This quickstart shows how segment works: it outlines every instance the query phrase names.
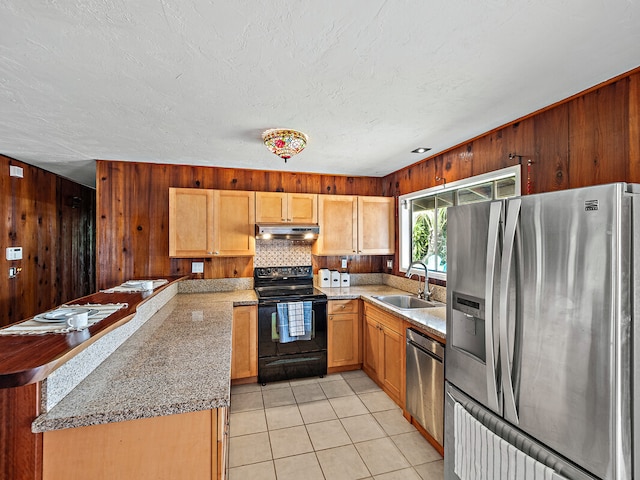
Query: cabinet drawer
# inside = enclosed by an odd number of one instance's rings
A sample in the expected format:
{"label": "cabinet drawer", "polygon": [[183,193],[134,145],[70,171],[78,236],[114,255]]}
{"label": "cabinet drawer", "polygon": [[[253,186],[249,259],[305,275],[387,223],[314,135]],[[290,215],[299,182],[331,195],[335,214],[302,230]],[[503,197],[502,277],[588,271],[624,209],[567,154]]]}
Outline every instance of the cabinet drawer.
{"label": "cabinet drawer", "polygon": [[402,334],[403,330],[403,320],[388,313],[366,302],[364,304],[364,314],[367,319],[374,321],[387,328],[397,333]]}
{"label": "cabinet drawer", "polygon": [[332,300],[328,302],[328,314],[357,313],[359,310],[358,305],[359,301],[358,299],[354,299],[350,300]]}

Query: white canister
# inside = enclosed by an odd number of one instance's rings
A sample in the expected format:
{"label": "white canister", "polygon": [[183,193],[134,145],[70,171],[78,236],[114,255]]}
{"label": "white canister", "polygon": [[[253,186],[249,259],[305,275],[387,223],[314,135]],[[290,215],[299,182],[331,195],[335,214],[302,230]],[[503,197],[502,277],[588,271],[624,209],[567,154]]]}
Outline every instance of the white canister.
{"label": "white canister", "polygon": [[331,287],[331,273],[329,269],[324,268],[318,270],[318,285],[321,287]]}
{"label": "white canister", "polygon": [[332,270],[331,273],[331,287],[337,287],[339,288],[341,283],[340,278],[340,274],[341,273],[336,270]]}
{"label": "white canister", "polygon": [[349,287],[350,285],[350,277],[349,273],[345,272],[342,272],[340,275],[340,286],[343,287]]}

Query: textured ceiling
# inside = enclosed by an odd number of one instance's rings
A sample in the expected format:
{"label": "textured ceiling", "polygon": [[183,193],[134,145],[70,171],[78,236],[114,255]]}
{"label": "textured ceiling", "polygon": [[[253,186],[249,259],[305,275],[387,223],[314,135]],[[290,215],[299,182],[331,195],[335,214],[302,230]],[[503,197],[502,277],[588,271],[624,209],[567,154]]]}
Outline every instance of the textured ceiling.
{"label": "textured ceiling", "polygon": [[[0,152],[92,186],[96,183],[94,158],[356,175],[382,176],[426,157],[409,152],[419,146],[430,146],[433,154],[640,65],[640,3],[636,0],[448,0],[434,1],[328,0],[316,2],[293,0],[232,1],[198,0],[0,0]],[[261,131],[274,127],[299,128],[311,137],[307,149],[286,164],[261,145]]]}

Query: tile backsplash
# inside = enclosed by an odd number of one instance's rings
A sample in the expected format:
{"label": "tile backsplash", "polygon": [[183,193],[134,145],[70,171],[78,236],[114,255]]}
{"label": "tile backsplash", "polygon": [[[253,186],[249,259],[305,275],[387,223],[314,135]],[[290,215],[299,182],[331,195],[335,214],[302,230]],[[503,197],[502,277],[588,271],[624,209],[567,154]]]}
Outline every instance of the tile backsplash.
{"label": "tile backsplash", "polygon": [[310,243],[297,240],[281,240],[279,239],[265,240],[256,239],[256,251],[254,259],[254,266],[259,267],[282,266],[289,266],[312,265],[312,247]]}

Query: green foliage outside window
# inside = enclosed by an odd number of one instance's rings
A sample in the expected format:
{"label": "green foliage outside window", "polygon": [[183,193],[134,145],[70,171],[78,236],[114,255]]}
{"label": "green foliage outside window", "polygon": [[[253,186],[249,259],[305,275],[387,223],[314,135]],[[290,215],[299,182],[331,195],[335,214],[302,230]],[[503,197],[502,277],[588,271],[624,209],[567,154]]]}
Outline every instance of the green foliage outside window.
{"label": "green foliage outside window", "polygon": [[424,261],[430,270],[433,270],[446,272],[446,255],[447,215],[446,208],[438,208],[436,217],[434,210],[427,210],[417,214],[414,218],[412,237],[412,261]]}

